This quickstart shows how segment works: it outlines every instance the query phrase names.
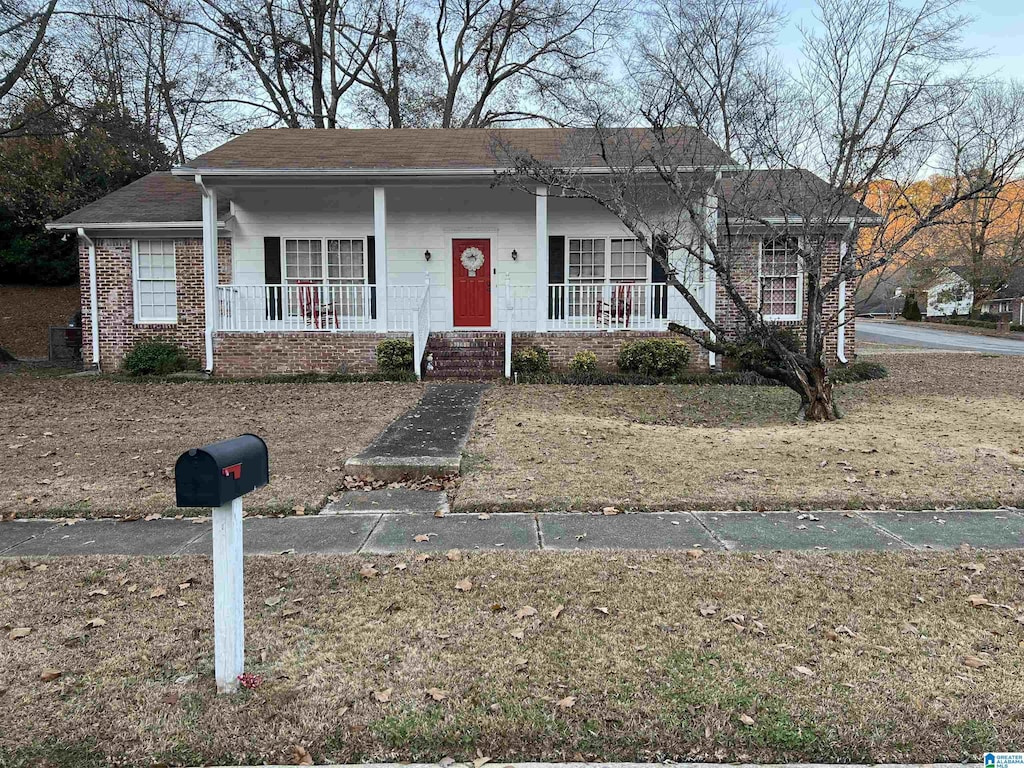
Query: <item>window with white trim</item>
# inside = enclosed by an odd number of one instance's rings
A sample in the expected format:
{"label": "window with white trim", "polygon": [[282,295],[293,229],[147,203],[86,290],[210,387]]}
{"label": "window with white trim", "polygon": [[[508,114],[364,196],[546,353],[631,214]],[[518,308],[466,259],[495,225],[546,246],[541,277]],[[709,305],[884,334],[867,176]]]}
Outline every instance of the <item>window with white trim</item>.
{"label": "window with white trim", "polygon": [[324,270],[322,241],[318,239],[285,239],[284,267],[285,279],[287,283],[298,284],[323,281]]}
{"label": "window with white trim", "polygon": [[605,276],[605,239],[582,239],[570,238],[568,242],[568,281],[573,282],[589,283],[604,282]]}
{"label": "window with white trim", "polygon": [[283,274],[287,289],[286,302],[290,316],[300,315],[312,318],[314,322],[328,324],[331,317],[365,315],[368,306],[365,293],[361,287],[367,282],[366,244],[363,238],[285,238],[283,252]]}
{"label": "window with white trim", "polygon": [[646,282],[648,271],[648,256],[636,239],[613,238],[610,242],[610,278],[612,282]]}
{"label": "window with white trim", "polygon": [[779,319],[799,319],[801,298],[801,273],[798,238],[793,237],[771,237],[762,239],[760,253],[760,311],[764,316]]}
{"label": "window with white trim", "polygon": [[364,251],[364,244],[362,239],[327,239],[327,272],[329,282],[345,284],[363,284],[366,274]]}
{"label": "window with white trim", "polygon": [[133,240],[133,283],[135,323],[177,323],[176,298],[175,242],[171,239]]}

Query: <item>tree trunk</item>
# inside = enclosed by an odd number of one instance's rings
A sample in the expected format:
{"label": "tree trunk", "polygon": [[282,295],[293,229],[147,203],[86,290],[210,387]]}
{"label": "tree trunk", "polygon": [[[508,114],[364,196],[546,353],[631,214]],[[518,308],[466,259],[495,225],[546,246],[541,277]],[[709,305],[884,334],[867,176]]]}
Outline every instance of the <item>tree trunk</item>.
{"label": "tree trunk", "polygon": [[832,421],[840,418],[840,413],[835,403],[832,383],[828,380],[826,369],[817,366],[808,371],[801,372],[799,389],[797,391],[801,398],[801,403],[799,414],[802,419],[809,421]]}

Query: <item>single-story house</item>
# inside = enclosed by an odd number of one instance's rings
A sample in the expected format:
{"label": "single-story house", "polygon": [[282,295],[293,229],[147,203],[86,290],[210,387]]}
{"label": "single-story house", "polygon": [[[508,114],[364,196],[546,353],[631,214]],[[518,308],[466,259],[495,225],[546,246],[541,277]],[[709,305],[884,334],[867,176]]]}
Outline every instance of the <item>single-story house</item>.
{"label": "single-story house", "polygon": [[[971,269],[963,266],[950,266],[942,269],[926,288],[928,317],[969,316],[975,301],[974,289],[970,281]],[[1024,325],[1024,267],[1013,270],[1007,279],[1000,280],[998,287],[990,296],[980,302],[979,311],[984,314],[996,315],[1012,323]]]}
{"label": "single-story house", "polygon": [[[47,226],[77,234],[80,246],[84,362],[116,370],[128,350],[141,339],[164,338],[176,341],[215,375],[374,370],[376,345],[388,336],[414,340],[417,369],[426,357],[437,375],[507,375],[510,349],[530,344],[547,348],[554,366],[565,366],[576,351],[595,351],[602,367],[613,368],[621,344],[637,338],[666,335],[670,320],[699,330],[705,327],[617,218],[592,201],[564,197],[542,186],[528,192],[494,184],[495,172],[509,167],[496,148],[496,137],[554,165],[563,161],[569,143],[580,173],[608,173],[597,148],[580,163],[580,129],[428,129],[364,130],[262,129],[248,132],[169,172],[151,174]],[[745,276],[746,293],[776,322],[798,325],[803,312],[803,272],[793,241],[750,234],[749,260],[736,268]],[[678,129],[691,167],[701,171],[735,168],[734,161],[697,129]],[[678,265],[710,316],[726,318],[734,311],[712,272]],[[830,355],[844,362],[853,352],[853,311],[842,290],[829,309],[845,314],[847,325],[829,338]],[[707,369],[714,356],[698,350],[692,364]],[[809,174],[794,170],[793,181],[826,183]],[[709,189],[709,200],[728,191],[728,181]],[[844,227],[835,236],[835,273]],[[786,189],[785,175],[770,182]]]}

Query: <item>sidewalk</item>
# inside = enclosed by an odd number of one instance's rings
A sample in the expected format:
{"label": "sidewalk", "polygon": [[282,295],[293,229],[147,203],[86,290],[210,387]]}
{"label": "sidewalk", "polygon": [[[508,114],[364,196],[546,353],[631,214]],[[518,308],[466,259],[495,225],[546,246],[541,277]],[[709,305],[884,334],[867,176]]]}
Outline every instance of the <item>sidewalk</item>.
{"label": "sidewalk", "polygon": [[[872,550],[876,551],[953,549],[963,545],[992,549],[1024,549],[1024,514],[1019,510],[953,510],[924,512],[686,512],[595,515],[583,513],[506,513],[489,515],[451,514],[439,518],[423,513],[367,512],[287,518],[246,518],[244,528],[246,554],[383,554],[406,551],[486,550],[557,551],[627,549],[645,550],[766,551],[779,550],[832,551]],[[0,523],[0,557],[19,557],[82,555],[210,555],[212,529],[207,519],[161,519],[148,521],[85,520],[74,522],[31,520]]]}

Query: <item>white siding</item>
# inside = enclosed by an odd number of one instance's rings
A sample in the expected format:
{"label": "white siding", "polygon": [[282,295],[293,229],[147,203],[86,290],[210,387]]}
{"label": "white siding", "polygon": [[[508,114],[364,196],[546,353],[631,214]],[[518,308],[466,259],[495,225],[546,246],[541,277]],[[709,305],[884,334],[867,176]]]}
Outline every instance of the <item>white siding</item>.
{"label": "white siding", "polygon": [[[388,285],[423,285],[425,273],[430,275],[433,331],[452,328],[452,238],[478,237],[490,239],[492,275],[492,327],[500,328],[506,280],[510,281],[519,311],[516,318],[516,330],[532,330],[535,326],[535,198],[523,192],[482,186],[387,186]],[[264,280],[263,238],[267,236],[296,237],[364,237],[373,234],[372,186],[321,188],[236,189],[229,195],[233,203],[233,282],[237,284],[262,284]],[[618,220],[591,201],[553,197],[549,199],[549,234],[565,236],[630,236]],[[428,263],[423,256],[428,249],[433,257]],[[389,316],[398,308],[389,307]],[[517,250],[516,261],[510,254]]]}
{"label": "white siding", "polygon": [[928,299],[926,312],[927,316],[934,316],[969,315],[973,301],[973,292],[968,283],[962,278],[956,275],[949,275],[945,281],[936,284],[929,288],[927,292]]}

